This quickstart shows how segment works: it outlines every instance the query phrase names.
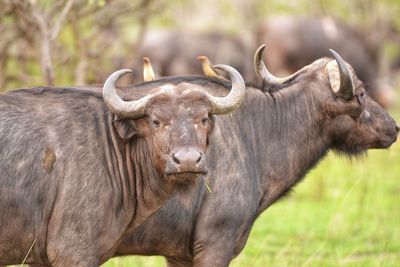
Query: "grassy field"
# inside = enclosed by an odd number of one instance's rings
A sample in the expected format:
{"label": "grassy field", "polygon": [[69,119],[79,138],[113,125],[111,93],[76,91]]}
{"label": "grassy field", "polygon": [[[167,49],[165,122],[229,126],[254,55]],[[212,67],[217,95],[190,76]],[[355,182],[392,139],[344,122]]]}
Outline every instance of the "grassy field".
{"label": "grassy field", "polygon": [[[351,160],[336,155],[332,153],[298,185],[290,196],[275,204],[260,216],[254,226],[247,244],[243,252],[232,262],[231,266],[239,267],[246,266],[349,266],[371,267],[380,266],[400,266],[400,140],[388,150],[371,150],[366,158]],[[110,267],[141,266],[146,267],[165,266],[163,258],[159,257],[134,257],[112,259],[103,266]],[[391,114],[395,115],[397,121],[400,121],[400,110],[391,110]]]}

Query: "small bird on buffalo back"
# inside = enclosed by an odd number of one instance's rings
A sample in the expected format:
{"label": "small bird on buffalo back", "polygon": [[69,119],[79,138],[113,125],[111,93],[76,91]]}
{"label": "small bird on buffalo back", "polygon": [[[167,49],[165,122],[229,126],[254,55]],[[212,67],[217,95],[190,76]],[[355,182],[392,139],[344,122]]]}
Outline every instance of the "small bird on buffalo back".
{"label": "small bird on buffalo back", "polygon": [[213,69],[212,64],[208,58],[209,57],[203,56],[199,56],[196,58],[200,60],[202,64],[202,69],[205,76],[217,78],[225,81],[229,81],[226,78],[218,74],[214,68]]}
{"label": "small bird on buffalo back", "polygon": [[149,81],[153,81],[155,79],[155,75],[152,67],[150,59],[147,57],[143,57],[143,77],[145,82]]}

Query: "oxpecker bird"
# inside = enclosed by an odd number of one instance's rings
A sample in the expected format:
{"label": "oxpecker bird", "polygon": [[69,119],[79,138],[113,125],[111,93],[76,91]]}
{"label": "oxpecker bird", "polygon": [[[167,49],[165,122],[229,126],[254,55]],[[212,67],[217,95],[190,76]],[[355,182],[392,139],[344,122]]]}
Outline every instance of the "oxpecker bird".
{"label": "oxpecker bird", "polygon": [[153,70],[152,67],[150,59],[147,57],[143,57],[143,77],[145,82],[154,80],[155,79],[155,75]]}
{"label": "oxpecker bird", "polygon": [[212,66],[212,64],[208,58],[209,57],[203,56],[199,56],[196,58],[200,60],[202,64],[202,68],[204,75],[208,76],[209,77],[214,77],[225,81],[229,81],[227,79],[217,73],[215,69]]}

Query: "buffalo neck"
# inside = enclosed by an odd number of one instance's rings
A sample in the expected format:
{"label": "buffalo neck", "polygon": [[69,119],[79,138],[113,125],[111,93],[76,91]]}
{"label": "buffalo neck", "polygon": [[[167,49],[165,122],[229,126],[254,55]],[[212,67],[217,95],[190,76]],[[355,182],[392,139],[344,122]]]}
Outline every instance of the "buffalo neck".
{"label": "buffalo neck", "polygon": [[158,210],[173,193],[173,188],[172,184],[167,182],[165,176],[159,174],[156,170],[147,144],[143,138],[134,136],[131,140],[125,141],[119,138],[118,134],[113,125],[114,116],[111,114],[106,114],[108,133],[104,141],[106,148],[105,156],[109,172],[109,183],[115,197],[112,204],[115,211],[132,218],[127,230],[132,230],[142,223],[153,213]]}
{"label": "buffalo neck", "polygon": [[249,131],[252,137],[251,146],[257,160],[260,176],[260,184],[263,196],[261,197],[260,212],[265,209],[286,192],[295,184],[325,155],[329,148],[329,139],[323,135],[321,110],[311,88],[298,84],[283,90],[260,96],[260,92],[254,92],[254,96],[250,93],[243,109],[250,109],[251,113],[240,120],[244,123],[243,127]]}

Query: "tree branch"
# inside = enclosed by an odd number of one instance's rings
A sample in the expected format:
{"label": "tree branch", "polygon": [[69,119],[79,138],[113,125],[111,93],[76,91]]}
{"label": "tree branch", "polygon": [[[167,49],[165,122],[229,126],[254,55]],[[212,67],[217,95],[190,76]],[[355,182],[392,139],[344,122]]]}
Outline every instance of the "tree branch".
{"label": "tree branch", "polygon": [[52,41],[56,39],[64,22],[67,15],[70,11],[74,3],[74,0],[68,0],[65,6],[60,15],[55,23],[53,28],[52,29],[50,38]]}

